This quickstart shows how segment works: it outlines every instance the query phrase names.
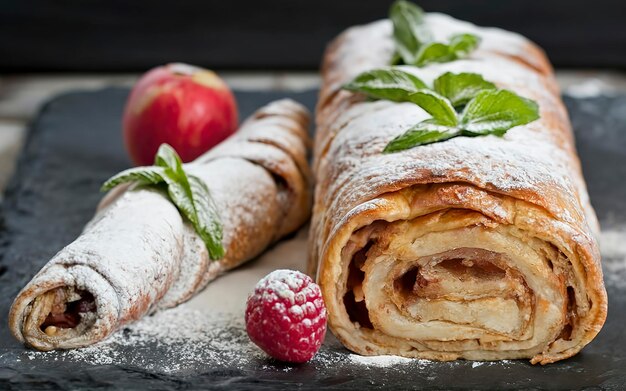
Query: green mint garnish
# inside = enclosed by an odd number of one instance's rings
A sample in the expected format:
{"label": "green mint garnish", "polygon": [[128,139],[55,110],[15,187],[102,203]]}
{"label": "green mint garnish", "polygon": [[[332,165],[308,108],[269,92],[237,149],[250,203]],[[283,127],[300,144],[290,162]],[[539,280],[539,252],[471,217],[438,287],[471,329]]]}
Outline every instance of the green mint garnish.
{"label": "green mint garnish", "polygon": [[223,258],[225,253],[222,243],[223,234],[221,221],[215,204],[209,190],[202,180],[185,172],[180,158],[172,147],[166,144],[162,144],[157,153],[154,166],[140,167],[133,168],[123,171],[112,177],[104,183],[101,190],[106,191],[111,189],[120,184],[128,182],[135,182],[141,185],[158,185],[165,184],[170,199],[184,216],[191,222],[195,229],[206,245],[210,258],[216,260]]}
{"label": "green mint garnish", "polygon": [[397,152],[412,148],[416,146],[430,144],[447,140],[460,135],[456,127],[440,124],[434,117],[423,121],[415,125],[406,131],[402,135],[395,138],[384,148],[383,153],[390,153]]}
{"label": "green mint garnish", "polygon": [[467,56],[477,47],[480,42],[480,38],[472,34],[465,33],[453,36],[448,44],[433,42],[422,46],[416,56],[416,58],[413,64],[420,67],[433,63],[439,63],[450,62]]}
{"label": "green mint garnish", "polygon": [[422,9],[411,2],[400,0],[392,4],[389,11],[389,17],[393,24],[393,35],[396,47],[396,51],[402,61],[406,64],[413,64],[421,46],[432,41],[432,36],[424,21],[424,13]]}
{"label": "green mint garnish", "polygon": [[387,69],[378,69],[363,73],[358,76],[351,82],[345,85],[343,88],[351,91],[362,92],[373,98],[388,100],[399,102],[408,100],[408,96],[427,87],[421,80],[412,74],[396,68],[391,68]]}
{"label": "green mint garnish", "polygon": [[522,97],[509,90],[498,89],[494,84],[484,79],[481,75],[473,73],[445,73],[434,80],[432,89],[428,88],[424,82],[410,73],[394,68],[373,70],[362,74],[344,88],[363,93],[374,99],[384,99],[400,102],[410,102],[419,106],[433,117],[413,126],[404,133],[391,141],[382,152],[388,153],[400,151],[422,145],[430,144],[461,136],[472,137],[488,135],[503,136],[509,129],[535,121],[539,118],[539,107],[534,101]]}
{"label": "green mint garnish", "polygon": [[456,126],[458,122],[457,114],[453,106],[449,100],[433,91],[426,89],[424,89],[409,96],[409,101],[419,106],[436,120],[438,124],[446,126]]}
{"label": "green mint garnish", "polygon": [[468,33],[453,35],[448,43],[435,42],[424,20],[424,13],[422,9],[413,3],[403,0],[398,0],[390,6],[389,17],[393,24],[393,34],[396,50],[392,64],[406,64],[421,67],[431,63],[449,62],[469,55],[480,44],[480,37]]}
{"label": "green mint garnish", "polygon": [[492,83],[485,80],[481,75],[473,73],[465,73],[455,74],[448,72],[438,77],[434,82],[433,88],[436,92],[450,100],[453,106],[458,109],[464,106],[481,91],[486,90],[495,90],[496,86]]}
{"label": "green mint garnish", "polygon": [[508,90],[489,90],[481,92],[468,102],[460,117],[459,126],[463,129],[464,135],[471,136],[478,136],[488,134],[494,134],[498,136],[503,136],[510,128],[532,122],[539,118],[539,111],[537,103],[532,100],[524,98]]}

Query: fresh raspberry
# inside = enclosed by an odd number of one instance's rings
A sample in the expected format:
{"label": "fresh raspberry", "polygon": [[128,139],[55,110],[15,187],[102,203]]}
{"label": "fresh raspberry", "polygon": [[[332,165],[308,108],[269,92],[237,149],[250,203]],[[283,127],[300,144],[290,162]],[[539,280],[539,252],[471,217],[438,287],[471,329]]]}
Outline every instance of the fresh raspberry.
{"label": "fresh raspberry", "polygon": [[290,270],[276,270],[265,277],[258,282],[253,293],[248,298],[245,317],[247,333],[252,341],[271,356],[279,360],[296,363],[301,363],[310,360],[320,348],[326,332],[326,310],[319,286],[309,277],[301,272]]}

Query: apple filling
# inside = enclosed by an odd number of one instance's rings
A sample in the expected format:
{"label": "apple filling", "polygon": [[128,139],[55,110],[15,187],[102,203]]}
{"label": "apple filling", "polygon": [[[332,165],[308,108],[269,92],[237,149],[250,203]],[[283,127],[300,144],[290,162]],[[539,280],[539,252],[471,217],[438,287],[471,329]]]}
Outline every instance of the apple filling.
{"label": "apple filling", "polygon": [[478,327],[493,333],[520,337],[528,325],[532,315],[532,296],[521,275],[501,260],[503,255],[476,248],[460,248],[418,260],[418,265],[398,268],[391,293],[391,299],[404,315],[420,321],[441,321]]}
{"label": "apple filling", "polygon": [[344,297],[344,304],[349,317],[352,322],[357,323],[360,327],[371,328],[373,327],[369,317],[364,297],[362,286],[363,280],[365,276],[362,268],[365,262],[367,252],[373,243],[369,241],[367,245],[355,253],[349,266],[349,272],[347,282],[347,291]]}
{"label": "apple filling", "polygon": [[568,261],[554,246],[510,226],[491,224],[477,213],[461,211],[442,211],[408,221],[385,222],[377,221],[354,232],[342,250],[346,280],[343,301],[347,316],[364,337],[377,341],[386,338],[398,338],[409,342],[418,350],[449,352],[492,350],[515,350],[521,352],[541,353],[550,341],[570,339],[577,326],[576,286],[571,285],[572,277],[567,272]]}
{"label": "apple filling", "polygon": [[44,333],[49,337],[54,337],[71,330],[86,329],[92,324],[95,318],[96,305],[94,297],[90,292],[82,290],[78,290],[72,287],[60,287],[51,290],[40,296],[35,299],[32,305],[31,311],[26,321],[29,324],[34,327],[26,327],[25,330],[38,330]]}
{"label": "apple filling", "polygon": [[57,288],[55,291],[55,300],[52,305],[50,312],[40,327],[43,332],[47,327],[51,326],[59,328],[75,328],[80,322],[82,314],[94,311],[96,307],[94,298],[88,291],[75,291],[65,288]]}

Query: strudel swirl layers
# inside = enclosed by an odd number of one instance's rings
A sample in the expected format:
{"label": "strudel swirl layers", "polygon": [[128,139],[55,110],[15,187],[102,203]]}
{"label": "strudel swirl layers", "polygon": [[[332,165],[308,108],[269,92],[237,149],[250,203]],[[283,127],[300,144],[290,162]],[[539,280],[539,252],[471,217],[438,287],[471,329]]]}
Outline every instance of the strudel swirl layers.
{"label": "strudel swirl layers", "polygon": [[17,339],[37,349],[45,350],[82,347],[102,340],[122,326],[160,309],[172,307],[189,299],[219,275],[258,255],[271,244],[300,227],[310,215],[311,181],[307,160],[309,115],[304,107],[290,100],[280,100],[263,107],[244,123],[235,135],[185,167],[186,171],[202,179],[211,191],[222,221],[225,255],[223,259],[211,261],[204,243],[188,221],[184,220],[172,202],[161,192],[153,188],[120,186],[110,192],[101,202],[96,214],[78,238],[55,255],[18,295],[13,304],[9,318],[10,329]]}
{"label": "strudel swirl layers", "polygon": [[330,328],[348,349],[364,355],[390,354],[439,360],[469,359],[484,360],[528,358],[534,363],[547,364],[576,354],[597,335],[606,318],[607,302],[596,239],[598,224],[587,193],[568,118],[550,64],[539,48],[519,35],[497,29],[482,28],[439,14],[428,14],[426,23],[440,41],[455,33],[474,33],[482,39],[479,48],[467,59],[420,68],[403,66],[429,84],[444,72],[471,72],[539,103],[541,119],[512,129],[502,138],[492,136],[471,138],[463,137],[389,154],[381,153],[388,142],[430,115],[414,104],[369,100],[340,88],[361,72],[389,65],[394,50],[391,21],[385,20],[349,29],[332,42],[325,55],[322,72],[322,87],[318,104],[314,170],[316,187],[310,243],[309,272],[318,278],[327,305]]}

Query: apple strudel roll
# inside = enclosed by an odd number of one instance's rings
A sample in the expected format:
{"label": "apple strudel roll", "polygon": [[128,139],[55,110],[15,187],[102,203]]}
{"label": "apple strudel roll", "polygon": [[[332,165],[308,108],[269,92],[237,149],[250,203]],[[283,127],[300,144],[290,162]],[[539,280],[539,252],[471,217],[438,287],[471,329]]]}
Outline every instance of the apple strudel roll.
{"label": "apple strudel roll", "polygon": [[122,326],[160,309],[174,306],[187,300],[221,274],[258,255],[271,244],[297,229],[308,219],[310,212],[310,176],[306,156],[310,145],[307,129],[309,116],[304,106],[289,100],[280,100],[263,107],[244,123],[236,134],[193,162],[185,165],[185,171],[200,179],[209,188],[221,221],[225,254],[221,259],[211,260],[204,241],[160,188],[133,184],[118,186],[102,200],[95,215],[78,238],[56,254],[17,296],[10,311],[9,322],[12,332],[19,341],[40,350],[83,347],[100,341]]}
{"label": "apple strudel roll", "polygon": [[597,335],[606,318],[607,302],[597,243],[598,224],[588,196],[567,115],[548,60],[539,48],[521,36],[497,29],[480,28],[441,14],[427,14],[424,21],[437,40],[458,33],[472,33],[480,38],[480,45],[468,58],[420,67],[406,65],[398,67],[429,85],[442,74],[471,73],[538,103],[540,120],[512,128],[505,136],[461,137],[386,154],[385,146],[419,121],[428,120],[432,115],[411,102],[367,99],[362,95],[341,88],[364,72],[389,66],[394,52],[392,22],[386,20],[348,29],[330,44],[323,61],[321,91],[317,109],[317,129],[314,159],[316,186],[310,241],[309,273],[317,275],[327,306],[330,329],[349,350],[365,355],[389,354],[437,360],[469,359],[474,360],[529,359],[534,363],[547,364],[576,354]]}

